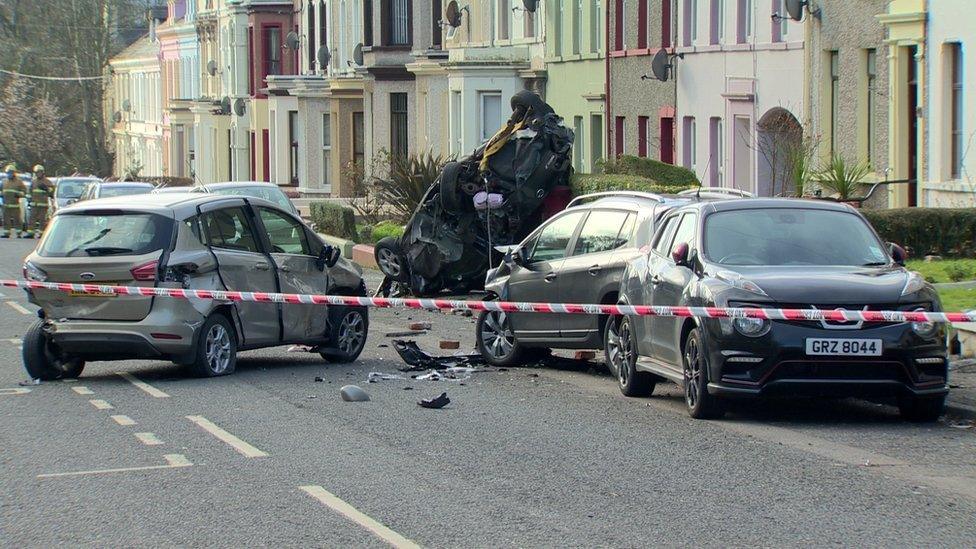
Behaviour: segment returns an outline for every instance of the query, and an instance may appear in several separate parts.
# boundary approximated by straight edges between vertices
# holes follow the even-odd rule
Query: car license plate
[[[73,291],[69,292],[69,297],[90,297],[103,298],[116,297],[118,294],[107,292],[94,292]],[[98,285],[120,285],[120,282],[99,282]]]
[[[878,339],[850,339],[828,338],[808,338],[806,341],[806,355],[851,356],[881,356],[882,352],[882,340]]]

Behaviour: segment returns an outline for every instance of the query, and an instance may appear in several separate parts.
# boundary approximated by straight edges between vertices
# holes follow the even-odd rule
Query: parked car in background
[[[904,269],[905,252],[896,245],[883,243],[863,216],[846,204],[785,199],[745,199],[714,202],[695,202],[669,211],[661,220],[649,250],[631,260],[624,275],[618,302],[630,305],[815,309],[941,311],[938,293],[921,276]],[[656,383],[667,380],[683,385],[687,409],[694,418],[717,418],[724,414],[726,399],[783,395],[895,398],[904,418],[917,421],[934,421],[942,413],[947,392],[947,352],[942,324],[918,322],[867,323],[806,320],[714,319],[643,316],[623,316],[610,320],[605,340],[609,366],[624,394],[630,396],[650,395]]]
[[[296,215],[299,213],[297,209],[280,187],[276,184],[264,182],[224,182],[222,183],[214,183],[203,185],[204,189],[209,192],[220,195],[246,196],[264,199],[274,203]]]
[[[565,210],[542,224],[518,245],[509,247],[505,260],[487,273],[485,287],[490,297],[507,301],[616,304],[622,274],[627,264],[647,246],[656,223],[665,212],[689,201],[645,193],[621,191],[591,194],[575,198]],[[539,350],[553,348],[602,349],[607,316],[527,313],[483,312],[478,319],[476,333],[477,348],[489,363],[500,366],[518,363]]]
[[[26,280],[233,291],[366,295],[360,268],[339,257],[338,250],[322,241],[299,217],[271,202],[255,198],[222,196],[200,193],[127,196],[82,202],[63,208],[55,215],[36,250],[27,257],[23,269]],[[308,345],[332,363],[356,360],[363,348],[368,330],[368,314],[365,308],[303,304],[168,298],[105,294],[67,293],[43,289],[28,290],[30,301],[40,307],[40,318],[23,337],[23,363],[32,377],[46,380],[80,375],[87,360],[163,359],[186,365],[198,376],[217,376],[234,372],[237,351],[295,343]]]
[[[88,184],[78,201],[121,196],[126,196],[144,194],[150,193],[154,188],[154,184],[143,182],[112,182],[96,180]]]
[[[209,192],[202,186],[168,186],[166,187],[157,187],[150,192],[153,194],[162,194],[185,193],[204,193]]]
[[[91,184],[102,180],[94,177],[60,177],[54,179],[55,189],[55,198],[52,204],[52,213],[58,209],[64,207],[73,202],[79,200],[86,189]]]

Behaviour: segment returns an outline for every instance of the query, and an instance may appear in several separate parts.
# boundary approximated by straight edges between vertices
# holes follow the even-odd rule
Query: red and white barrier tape
[[[167,297],[186,299],[209,299],[234,302],[243,301],[255,302],[360,306],[366,307],[516,312],[570,314],[587,314],[719,318],[753,318],[774,320],[811,321],[916,322],[976,322],[976,311],[960,312],[890,311],[752,308],[685,307],[599,304],[574,304],[405,298],[390,298],[325,295],[205,290],[45,282],[18,280],[0,280],[0,286],[30,289],[46,289],[55,291]]]

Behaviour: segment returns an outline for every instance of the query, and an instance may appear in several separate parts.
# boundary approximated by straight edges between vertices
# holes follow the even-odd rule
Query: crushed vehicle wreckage
[[[564,208],[570,199],[569,183],[572,170],[573,131],[564,125],[562,119],[536,94],[523,90],[511,97],[512,115],[503,127],[469,156],[445,165],[406,225],[403,236],[383,238],[375,247],[375,259],[385,278],[377,293],[386,296],[393,294],[433,295],[443,291],[462,293],[482,287],[487,269],[503,254],[497,250],[518,243],[545,219]]]

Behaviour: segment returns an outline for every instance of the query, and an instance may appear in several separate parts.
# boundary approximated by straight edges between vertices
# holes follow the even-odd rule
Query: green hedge
[[[372,242],[375,243],[386,237],[400,237],[404,232],[404,226],[392,221],[382,221],[372,228],[371,237]]]
[[[676,193],[685,189],[698,187],[697,183],[678,186],[667,186],[658,184],[654,180],[634,175],[610,174],[575,174],[571,180],[571,187],[574,196],[598,192],[628,190],[662,194]]]
[[[310,216],[312,221],[316,226],[316,230],[329,235],[352,240],[356,240],[355,212],[352,208],[333,202],[319,201],[310,203]]]
[[[617,158],[603,161],[601,165],[604,174],[613,174],[639,176],[653,180],[656,184],[669,187],[675,186],[684,187],[701,185],[694,173],[686,168],[669,164],[648,158],[627,155],[623,155]]]
[[[976,248],[976,208],[957,209],[929,208],[903,208],[886,210],[862,210],[863,214],[872,224],[884,240],[896,243],[908,249],[913,258],[931,254],[946,256],[972,256]]]

